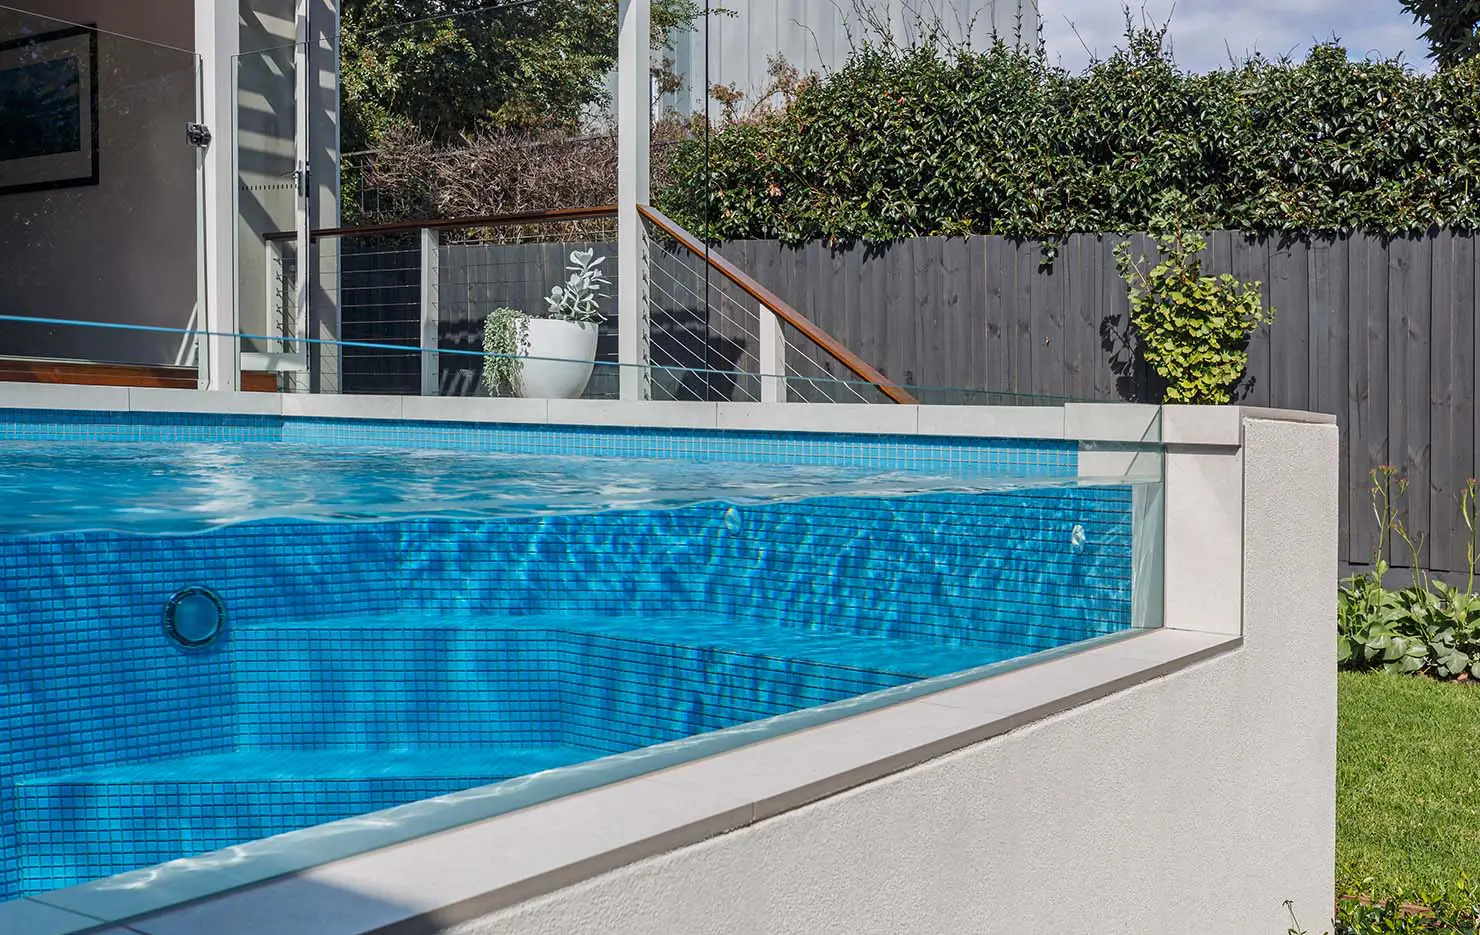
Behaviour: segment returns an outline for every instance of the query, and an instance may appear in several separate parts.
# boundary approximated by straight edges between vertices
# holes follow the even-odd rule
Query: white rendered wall
[[[1334,608],[1337,466],[1336,426],[1249,418],[1243,423],[1243,648],[906,771],[700,844],[651,858],[445,931],[449,935],[517,935],[787,933],[857,935],[1019,932],[1244,935],[1288,930],[1287,899],[1309,931],[1326,931],[1333,900],[1335,707]],[[1196,629],[1197,619],[1181,616],[1169,625]]]

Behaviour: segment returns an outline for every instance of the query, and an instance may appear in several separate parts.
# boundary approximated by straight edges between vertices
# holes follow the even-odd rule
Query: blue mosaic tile
[[[1043,486],[875,499],[824,497],[798,502],[473,520],[422,518],[370,523],[255,522],[192,535],[154,536],[96,531],[0,537],[0,683],[0,898],[41,891],[551,766],[673,740],[1125,629],[1132,622],[1132,492],[1126,487]],[[180,442],[300,442],[772,463],[816,463],[1049,478],[1074,475],[1077,454],[1064,443],[566,428],[21,411],[0,422],[0,438]],[[230,621],[225,639],[203,650],[185,651],[166,641],[159,618],[168,595],[187,584],[211,587],[223,597]],[[1070,542],[1076,524],[1087,532],[1083,548]]]
[[[1010,477],[1073,477],[1077,468],[1077,444],[1052,440],[950,438],[856,434],[752,432],[643,428],[339,419],[180,413],[87,412],[66,410],[5,410],[0,421],[0,441],[214,442],[227,443],[285,441],[330,446],[409,448],[746,463],[827,465],[940,474],[965,474]]]

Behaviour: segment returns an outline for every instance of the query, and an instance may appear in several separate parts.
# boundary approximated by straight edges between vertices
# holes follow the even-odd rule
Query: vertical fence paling
[[[1467,537],[1458,497],[1466,479],[1475,475],[1480,444],[1480,328],[1476,328],[1477,254],[1474,235],[1443,232],[1428,237],[1387,240],[1363,234],[1321,239],[1255,238],[1224,232],[1211,237],[1205,271],[1259,279],[1277,314],[1272,327],[1252,340],[1250,370],[1237,391],[1238,402],[1336,414],[1343,430],[1341,557],[1349,565],[1369,564],[1376,544],[1368,507],[1369,470],[1390,462],[1411,479],[1404,519],[1425,538],[1421,561],[1438,572],[1463,570]],[[918,238],[877,247],[831,250],[818,243],[795,249],[764,240],[722,245],[719,249],[782,299],[805,309],[810,318],[893,379],[915,387],[940,386],[1097,400],[1159,402],[1160,384],[1141,358],[1128,319],[1128,302],[1111,253],[1120,237],[1075,234],[1049,263],[1041,245],[998,237]],[[826,365],[792,346],[787,360],[824,373]],[[1149,238],[1134,234],[1133,248],[1150,254]]]

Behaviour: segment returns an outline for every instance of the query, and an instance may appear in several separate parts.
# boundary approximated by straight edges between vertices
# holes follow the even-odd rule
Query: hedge
[[[1162,29],[1129,28],[1118,52],[1076,74],[1052,65],[1043,52],[1000,42],[980,53],[926,42],[914,47],[863,45],[836,72],[802,81],[786,105],[738,119],[677,147],[660,204],[684,225],[713,239],[773,238],[792,243],[822,240],[879,243],[910,236],[982,233],[1051,241],[1073,232],[1141,231],[1171,208],[1192,228],[1303,234],[1359,230],[1393,236],[1438,227],[1480,230],[1480,60],[1424,75],[1395,60],[1352,61],[1337,43],[1316,45],[1303,61],[1256,58],[1207,74],[1190,74],[1177,66]]]

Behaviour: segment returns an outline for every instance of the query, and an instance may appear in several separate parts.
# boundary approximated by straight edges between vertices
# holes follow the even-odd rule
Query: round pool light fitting
[[[167,601],[163,613],[163,625],[165,633],[173,642],[187,649],[195,649],[207,646],[224,634],[226,626],[226,612],[222,599],[211,589],[200,586],[189,586],[175,591]]]

